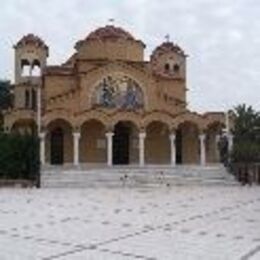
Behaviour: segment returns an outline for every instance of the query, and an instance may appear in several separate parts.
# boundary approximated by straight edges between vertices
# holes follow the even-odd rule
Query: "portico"
[[[65,164],[72,164],[76,166],[83,164],[107,165],[109,167],[116,165],[134,165],[142,167],[148,165],[170,165],[173,167],[179,164],[192,164],[205,165],[211,163],[217,163],[219,159],[218,143],[219,135],[218,131],[212,131],[211,127],[203,131],[198,129],[191,123],[180,124],[176,129],[169,129],[167,125],[162,122],[155,121],[149,124],[145,127],[139,127],[130,121],[119,121],[113,127],[104,125],[98,119],[86,121],[81,127],[74,127],[61,120],[56,121],[56,127],[53,127],[54,122],[52,122],[45,132],[40,132],[40,155],[42,164],[54,164],[58,165]],[[52,156],[56,156],[61,153],[62,160],[55,160]],[[63,137],[61,145],[54,145],[60,142],[60,135]],[[58,128],[61,133],[55,136]],[[186,143],[190,143],[189,149],[186,148]],[[52,135],[52,139],[47,137]],[[182,128],[185,127],[185,132]]]

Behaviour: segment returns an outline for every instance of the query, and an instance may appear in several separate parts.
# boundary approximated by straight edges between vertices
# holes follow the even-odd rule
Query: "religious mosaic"
[[[108,108],[118,108],[125,109],[129,110],[136,109],[143,107],[143,94],[141,89],[139,85],[132,79],[126,76],[118,75],[110,76],[103,79],[98,85],[94,94],[93,101],[94,105],[103,107]]]

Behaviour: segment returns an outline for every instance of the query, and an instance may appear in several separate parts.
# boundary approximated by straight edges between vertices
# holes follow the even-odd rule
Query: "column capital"
[[[146,136],[146,132],[139,132],[139,138],[140,138],[144,139]]]
[[[81,134],[80,132],[74,132],[72,133],[75,138],[80,138]]]
[[[174,133],[170,133],[169,137],[172,142],[175,141],[176,137],[176,134]]]
[[[40,131],[39,136],[40,139],[44,139],[46,135],[46,132],[41,132]]]
[[[115,136],[114,135],[114,133],[112,132],[106,132],[105,134],[107,138]]]
[[[204,133],[200,133],[199,135],[199,139],[202,141],[204,141],[206,137],[206,134]]]

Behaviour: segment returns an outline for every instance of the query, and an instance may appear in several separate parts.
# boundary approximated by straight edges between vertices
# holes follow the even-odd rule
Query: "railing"
[[[260,185],[260,163],[233,163],[231,167],[235,177],[243,185],[248,184],[250,185],[255,184]]]

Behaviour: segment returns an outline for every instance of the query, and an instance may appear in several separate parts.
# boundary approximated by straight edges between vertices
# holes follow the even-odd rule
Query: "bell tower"
[[[169,41],[169,39],[157,47],[155,49],[152,53],[150,61],[152,71],[155,76],[160,79],[160,84],[158,84],[157,94],[162,103],[162,106],[166,106],[171,109],[179,113],[186,109],[186,90],[187,92],[186,83],[186,58],[187,56],[184,52],[181,47],[174,43]]]
[[[37,91],[41,89],[42,83],[41,78],[43,69],[46,67],[48,54],[49,49],[42,39],[32,34],[28,34],[18,41],[16,45],[14,45],[15,55],[15,77],[14,100],[14,108],[32,110],[36,111],[37,107]]]
[[[167,41],[158,46],[153,52],[151,56],[151,60],[153,71],[156,74],[161,76],[165,78],[174,79],[181,79],[185,80],[186,76],[186,59],[187,55],[185,55],[184,51],[177,45],[172,42],[168,41]]]
[[[32,34],[29,34],[25,36],[19,41],[14,45],[15,53],[15,84],[25,83],[26,82],[37,81],[41,76],[43,68],[46,66],[48,54],[49,50],[47,45],[44,42],[44,41],[37,36]]]

